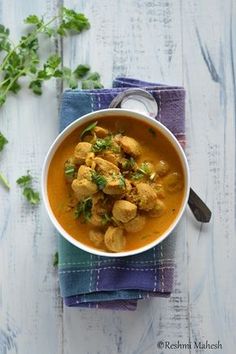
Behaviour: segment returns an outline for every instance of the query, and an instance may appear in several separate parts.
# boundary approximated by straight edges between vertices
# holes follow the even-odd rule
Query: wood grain
[[[51,50],[63,51],[63,64],[74,67],[79,63],[86,63],[102,74],[102,80],[106,86],[111,86],[112,78],[120,74],[153,81],[184,85],[187,91],[186,109],[187,155],[191,170],[192,186],[214,211],[211,224],[202,226],[195,221],[188,210],[177,231],[176,266],[174,291],[170,299],[157,299],[141,302],[136,312],[131,313],[63,308],[59,295],[57,275],[52,266],[52,256],[56,248],[55,234],[42,205],[37,209],[28,208],[15,184],[15,180],[29,168],[36,177],[39,185],[42,161],[49,146],[58,132],[58,106],[61,87],[54,82],[48,83],[43,96],[38,98],[24,91],[17,98],[11,97],[1,112],[0,128],[10,141],[0,160],[1,170],[6,171],[12,187],[10,194],[0,188],[0,353],[45,354],[108,354],[201,353],[210,352],[194,348],[194,341],[222,342],[223,350],[211,350],[212,353],[234,354],[236,346],[234,332],[236,325],[236,291],[235,188],[235,101],[236,93],[235,70],[236,42],[234,30],[236,23],[236,6],[232,0],[132,0],[128,1],[114,0],[65,0],[64,5],[85,13],[90,19],[91,29],[82,35],[64,39],[62,45],[55,43],[51,46]],[[61,2],[37,0],[30,2],[11,0],[0,0],[0,20],[12,29],[15,39],[23,29],[22,19],[31,13],[47,13],[47,17],[56,12]],[[157,342],[162,341],[192,343],[192,348],[174,350],[157,348]]]

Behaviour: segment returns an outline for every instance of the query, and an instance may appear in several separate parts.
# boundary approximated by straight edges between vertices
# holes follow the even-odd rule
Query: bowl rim
[[[84,115],[75,120],[71,123],[58,135],[49,148],[44,160],[42,170],[41,183],[42,199],[48,215],[52,223],[58,232],[68,241],[75,246],[85,251],[98,256],[111,257],[115,258],[120,257],[124,257],[138,254],[146,251],[156,246],[169,236],[178,224],[186,208],[190,190],[190,175],[188,162],[183,149],[175,136],[165,125],[151,117],[143,113],[139,113],[133,110],[116,108],[109,108],[106,109],[94,111]],[[49,201],[47,189],[47,182],[49,167],[53,157],[58,148],[65,138],[81,125],[102,117],[114,114],[118,116],[123,114],[137,120],[145,121],[148,125],[152,126],[156,129],[159,129],[168,139],[174,147],[181,161],[182,167],[184,172],[185,182],[184,188],[185,188],[184,196],[179,211],[174,220],[163,234],[153,241],[144,246],[136,249],[114,253],[100,250],[89,246],[77,240],[72,236],[60,225],[53,212]]]

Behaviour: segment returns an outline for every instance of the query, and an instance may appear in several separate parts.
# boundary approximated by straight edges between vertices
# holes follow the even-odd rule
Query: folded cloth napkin
[[[96,256],[77,248],[59,235],[59,275],[61,294],[67,306],[135,310],[138,299],[143,299],[155,296],[169,296],[173,286],[175,235],[171,236],[157,246],[139,255],[117,258],[112,258]],[[158,104],[159,112],[156,119],[160,121],[172,131],[183,146],[185,139],[185,109],[185,92],[182,87],[170,86],[146,82],[128,78],[120,77],[114,80],[112,89],[90,90],[67,90],[63,93],[60,115],[60,129],[62,129],[79,117],[92,111],[107,108],[114,97],[120,92],[130,87],[141,87],[149,91],[154,97]]]

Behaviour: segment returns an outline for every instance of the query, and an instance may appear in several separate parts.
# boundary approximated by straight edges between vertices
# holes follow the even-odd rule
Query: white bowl
[[[43,165],[42,176],[42,194],[44,203],[48,214],[53,224],[58,231],[64,238],[77,247],[90,253],[101,256],[117,257],[130,256],[143,252],[157,245],[165,239],[174,229],[183,215],[188,200],[190,188],[190,181],[189,168],[187,160],[183,150],[176,138],[163,124],[146,115],[129,110],[121,109],[105,109],[103,110],[95,111],[79,118],[72,123],[60,133],[51,146],[47,154]],[[137,249],[115,253],[107,252],[92,248],[78,241],[65,231],[59,223],[54,215],[49,202],[47,190],[47,180],[50,163],[57,149],[64,139],[73,131],[85,123],[99,119],[100,117],[111,116],[115,117],[124,116],[134,118],[137,120],[145,122],[151,127],[159,131],[168,138],[169,142],[173,145],[180,159],[183,170],[185,183],[184,186],[184,195],[180,209],[174,221],[164,233],[154,241],[144,246]]]

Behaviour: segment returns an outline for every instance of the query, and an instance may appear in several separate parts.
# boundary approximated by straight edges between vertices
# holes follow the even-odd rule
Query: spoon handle
[[[212,214],[210,210],[207,206],[198,195],[194,192],[192,188],[190,188],[190,192],[189,196],[188,203],[189,206],[196,219],[200,222],[207,223],[210,221],[211,217]]]

